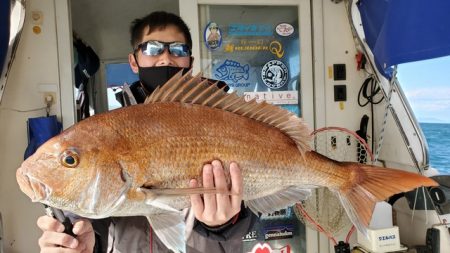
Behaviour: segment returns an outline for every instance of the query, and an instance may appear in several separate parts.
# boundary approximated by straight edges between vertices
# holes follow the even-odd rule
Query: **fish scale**
[[[265,158],[261,164],[265,165],[264,170],[252,169],[249,163],[248,170],[244,170],[244,176],[257,177],[267,171],[280,175],[276,170],[284,171],[282,167],[282,160],[286,160],[294,155],[300,160],[301,156],[296,146],[288,137],[279,134],[277,130],[269,127],[263,128],[265,133],[273,132],[284,137],[286,144],[282,149],[278,142],[271,142],[268,135],[265,142],[259,140],[259,145],[253,145],[245,149],[241,149],[237,147],[248,145],[256,135],[243,132],[245,128],[237,129],[236,125],[248,125],[247,132],[251,129],[255,132],[255,127],[252,127],[247,118],[237,116],[229,113],[226,118],[220,110],[198,110],[198,117],[195,110],[190,114],[195,118],[202,117],[205,119],[194,122],[189,119],[185,121],[182,117],[188,113],[183,111],[183,107],[167,103],[156,106],[150,111],[145,109],[143,113],[150,118],[158,118],[160,125],[169,125],[175,117],[179,122],[175,129],[160,130],[156,133],[147,132],[139,137],[143,141],[155,138],[153,145],[149,145],[144,152],[148,154],[150,160],[156,159],[146,170],[145,175],[154,175],[162,168],[163,174],[170,176],[183,174],[184,182],[175,181],[172,185],[167,183],[163,186],[169,188],[186,187],[186,182],[191,178],[195,178],[200,174],[202,161],[210,161],[217,158],[226,161],[236,160],[243,161],[259,160]],[[217,124],[217,117],[222,117],[227,124]],[[218,137],[213,132],[207,129],[217,129]],[[227,141],[223,141],[222,136],[228,136]],[[255,154],[263,154],[262,158],[255,156]],[[218,115],[207,115],[208,111]],[[164,160],[169,164],[161,163],[160,159]],[[164,115],[170,115],[173,117],[160,117]],[[175,157],[175,161],[170,160],[169,157]],[[179,168],[190,168],[184,171]],[[168,179],[161,178],[166,183]],[[209,137],[203,137],[206,133]],[[120,114],[114,117],[121,117]],[[136,112],[136,117],[140,117]],[[158,164],[160,168],[155,168]]]

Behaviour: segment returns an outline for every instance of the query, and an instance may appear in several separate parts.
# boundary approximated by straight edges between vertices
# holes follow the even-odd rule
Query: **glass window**
[[[255,99],[262,100],[279,105],[300,115],[299,103],[300,71],[300,51],[298,7],[294,6],[214,5],[199,5],[200,45],[200,67],[206,77],[226,82],[232,91],[236,92],[247,100]],[[264,214],[247,235],[243,236],[244,246],[243,252],[306,252],[305,225],[299,221],[291,207],[268,214]]]
[[[254,98],[276,104],[282,105],[299,114],[300,62],[300,52],[298,20],[298,6],[246,6],[224,5],[199,5],[200,27],[200,40],[201,44],[200,55],[201,68],[205,76],[226,82],[232,90],[236,90],[239,95],[244,95],[247,101]]]
[[[130,85],[139,80],[138,75],[133,72],[128,62],[119,62],[117,63],[106,63],[105,68],[107,88],[108,110],[112,110],[123,106],[119,103],[116,98],[116,93],[121,92],[122,88],[125,83]]]

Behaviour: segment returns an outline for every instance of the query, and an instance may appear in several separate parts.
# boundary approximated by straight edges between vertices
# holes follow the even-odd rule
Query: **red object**
[[[356,57],[357,67],[358,72],[360,69],[364,69],[365,67],[364,68],[365,62],[365,57],[363,53],[362,52],[358,52],[355,57]]]
[[[255,250],[255,253],[272,253],[269,251],[271,250],[266,247],[263,248],[259,248]]]

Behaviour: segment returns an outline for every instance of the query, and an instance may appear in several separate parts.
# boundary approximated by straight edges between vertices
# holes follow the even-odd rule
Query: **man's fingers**
[[[220,161],[214,160],[212,163],[214,180],[214,184],[217,190],[228,190],[228,186],[226,180],[224,172],[222,165]]]
[[[214,183],[217,190],[221,190],[225,192],[228,192],[228,186],[223,168],[223,167],[220,161],[215,160],[212,162],[214,178]],[[227,219],[227,212],[231,206],[230,201],[230,196],[227,194],[216,194],[217,208],[217,213],[216,215],[220,220]]]
[[[49,216],[45,215],[40,217],[39,217],[37,221],[37,226],[43,231],[47,231],[62,232],[64,231],[64,227],[59,221]]]
[[[206,164],[203,168],[203,187],[207,188],[211,188],[215,187],[214,182],[213,166],[210,164]],[[216,198],[215,194],[204,194],[204,213],[209,214],[214,214],[216,210],[217,206],[216,202]]]
[[[236,210],[240,210],[243,192],[243,179],[241,171],[237,163],[233,162],[230,164],[230,168],[231,184],[232,184],[231,189],[231,194],[232,192],[231,198],[231,202],[232,208]]]
[[[87,252],[92,253],[92,248],[91,250],[91,251],[87,251],[87,244],[85,243],[79,243],[77,247],[74,249],[77,253],[79,252],[84,253],[82,252]],[[94,242],[93,242],[94,244],[96,243]],[[94,246],[91,247],[93,248]]]
[[[84,253],[91,253],[95,243],[95,238],[94,231],[92,225],[92,224],[89,220],[83,219],[79,219],[81,220],[77,220],[74,224],[73,232],[77,235],[77,239],[79,243],[78,247],[76,248],[77,252]]]
[[[63,233],[64,227],[60,222],[53,218],[48,216],[42,216],[38,218],[37,223],[38,227],[43,231],[43,233],[38,242],[42,252],[58,252],[62,253],[81,252],[75,249],[81,246],[77,239],[67,234]]]
[[[50,253],[80,253],[80,250],[76,249],[65,248],[59,247],[43,247],[45,248],[41,248],[41,252]]]
[[[200,195],[201,194],[192,194],[190,197],[191,201],[191,205],[192,209],[193,210],[195,215],[198,217],[202,215],[204,210],[203,201]],[[190,187],[194,188],[197,187],[198,187],[197,180],[193,179],[190,182]]]
[[[55,247],[56,245],[68,248],[72,248],[73,249],[77,247],[78,245],[78,241],[74,238],[68,234],[50,231],[44,231],[38,242],[41,248],[48,247]]]
[[[74,234],[79,235],[84,235],[82,234],[93,232],[93,228],[91,222],[90,222],[86,220],[76,220],[74,224],[73,230],[72,230]]]

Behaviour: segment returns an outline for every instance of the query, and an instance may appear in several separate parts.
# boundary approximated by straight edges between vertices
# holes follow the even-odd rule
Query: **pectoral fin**
[[[308,198],[311,194],[311,189],[306,188],[302,188],[294,186],[291,186],[274,194],[244,202],[253,212],[258,213],[270,213],[294,204],[300,201]]]
[[[185,232],[185,228],[184,215],[181,213],[169,213],[165,214],[160,214],[153,216],[148,216],[147,218],[149,222],[155,233],[158,237],[164,244],[167,248],[175,252],[186,252]]]

